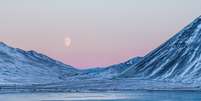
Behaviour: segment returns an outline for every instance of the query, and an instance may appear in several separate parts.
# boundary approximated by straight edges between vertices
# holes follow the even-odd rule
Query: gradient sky
[[[79,68],[102,66],[118,63],[126,60],[132,57],[144,55],[158,46],[180,30],[197,17],[201,15],[201,0],[0,0],[0,40],[14,47],[18,47],[27,50],[35,50],[56,59]],[[72,45],[69,47],[65,47],[64,42],[65,37],[70,37],[72,40]]]

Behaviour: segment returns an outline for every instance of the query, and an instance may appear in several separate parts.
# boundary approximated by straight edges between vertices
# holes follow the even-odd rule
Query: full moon
[[[71,39],[70,37],[66,37],[64,40],[65,45],[66,47],[70,47],[71,45],[72,40]]]

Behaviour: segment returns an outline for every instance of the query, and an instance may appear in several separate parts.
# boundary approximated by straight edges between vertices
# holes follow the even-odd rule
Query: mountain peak
[[[78,74],[79,71],[71,66],[70,65],[66,65],[63,63],[53,59],[47,56],[40,53],[38,53],[34,51],[25,51],[21,49],[11,47],[2,42],[0,42],[0,77],[4,77],[2,78],[0,78],[0,83],[4,82],[22,83],[49,83],[57,81],[58,82],[62,81],[67,78]]]
[[[14,49],[3,42],[0,41],[0,51],[7,51],[11,49]]]
[[[5,43],[0,41],[0,46],[7,46]]]
[[[146,79],[146,78],[159,79],[165,80],[184,81],[192,82],[197,81],[201,81],[201,72],[200,74],[201,68],[201,20],[201,16],[200,16],[182,30],[159,47],[145,56],[137,65],[131,67],[125,71],[119,76],[122,77],[138,77]]]

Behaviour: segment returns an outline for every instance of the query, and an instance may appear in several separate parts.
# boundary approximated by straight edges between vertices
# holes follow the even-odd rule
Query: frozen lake
[[[9,94],[0,94],[0,101],[201,101],[201,92],[197,92],[171,91],[134,91],[132,92],[109,92],[99,93],[101,92],[93,93],[27,93]]]

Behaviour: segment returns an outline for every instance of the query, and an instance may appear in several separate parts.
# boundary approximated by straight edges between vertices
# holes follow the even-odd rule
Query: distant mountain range
[[[83,70],[81,74],[78,76],[75,77],[78,79],[113,79],[111,78],[116,77],[121,73],[127,69],[131,66],[133,66],[141,61],[142,57],[136,57],[134,58],[133,58],[125,62],[118,64],[113,65],[106,67],[94,68]]]
[[[118,90],[145,89],[145,88],[150,89],[179,89],[183,88],[192,89],[196,88],[201,90],[201,16],[200,16],[178,33],[160,46],[154,50],[143,57],[136,57],[122,63],[102,68],[95,68],[83,70],[80,70],[68,65],[66,65],[47,56],[41,54],[34,51],[26,51],[8,46],[2,42],[0,44],[0,85],[13,84],[23,85],[36,84],[51,84],[42,87],[54,87],[54,90],[59,90],[57,88],[61,87],[69,90],[82,89],[114,90]]]
[[[9,83],[14,84],[41,84],[59,82],[65,81],[67,79],[92,79],[111,78],[117,75],[129,67],[137,63],[141,59],[140,57],[134,58],[129,60],[124,63],[113,65],[108,67],[96,68],[88,69],[84,70],[80,70],[53,59],[45,55],[38,53],[34,51],[25,51],[21,49],[17,48],[13,48],[9,46],[2,42],[0,42],[0,84],[5,84]]]

